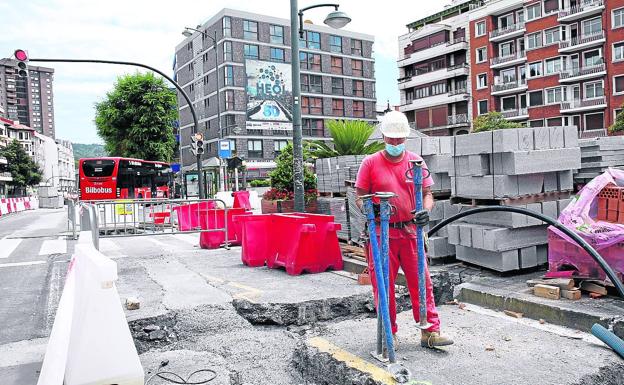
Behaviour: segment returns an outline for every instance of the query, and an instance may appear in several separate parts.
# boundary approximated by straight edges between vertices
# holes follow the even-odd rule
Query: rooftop
[[[416,30],[421,28],[426,25],[440,22],[444,20],[469,11],[482,6],[486,2],[483,0],[455,0],[451,5],[446,6],[444,10],[413,22],[406,25],[410,30]]]

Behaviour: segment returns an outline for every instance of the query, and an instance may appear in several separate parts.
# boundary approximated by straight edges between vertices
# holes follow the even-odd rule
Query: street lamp
[[[217,107],[218,131],[218,145],[222,137],[221,125],[220,108],[219,76],[218,61],[217,38],[217,30],[214,31],[214,37],[210,36],[206,32],[196,29],[202,27],[198,24],[197,28],[186,27],[182,33],[185,37],[189,37],[193,35],[193,32],[197,32],[201,34],[204,38],[208,38],[212,41],[215,58],[216,85]],[[200,193],[202,190],[203,176],[200,176],[198,180],[200,184]],[[197,155],[198,159],[198,174],[203,174],[199,168],[200,162],[199,164],[200,155]],[[220,186],[224,186],[223,178],[221,178]],[[219,167],[221,173],[221,166]],[[219,164],[221,165],[221,161]]]
[[[342,28],[352,20],[344,12],[338,11],[339,4],[319,4],[306,7],[298,11],[298,0],[290,0],[291,43],[292,57],[291,63],[292,67],[293,95],[293,149],[294,199],[294,208],[296,212],[305,212],[304,199],[304,182],[303,159],[301,106],[300,102],[301,97],[300,74],[299,38],[303,38],[303,15],[305,11],[315,8],[324,7],[334,7],[334,11],[328,14],[324,21],[324,23],[333,28]],[[294,32],[298,30],[298,34]]]

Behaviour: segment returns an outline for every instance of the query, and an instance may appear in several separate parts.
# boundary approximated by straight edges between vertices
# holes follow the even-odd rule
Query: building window
[[[440,82],[442,83],[433,84],[431,87],[431,94],[432,96],[442,94],[447,92],[446,89],[446,82]]]
[[[235,106],[234,99],[234,91],[232,90],[227,90],[224,92],[225,98],[225,110],[234,110]]]
[[[352,81],[353,89],[353,94],[354,96],[363,97],[364,95],[364,82],[360,80],[354,80]]]
[[[303,47],[306,47],[310,49],[320,49],[320,33],[311,31],[304,31],[304,38],[299,41],[301,42]]]
[[[231,19],[229,16],[225,16],[222,20],[223,34],[224,37],[230,37],[232,36],[231,31]]]
[[[516,99],[515,95],[510,97],[504,97],[501,99],[502,111],[516,110]]]
[[[428,87],[423,87],[415,89],[414,95],[415,99],[419,99],[424,98],[429,96],[429,92],[430,88],[427,86]]]
[[[620,61],[624,60],[624,41],[613,44],[613,61]]]
[[[478,115],[482,115],[487,113],[488,111],[488,100],[481,100],[479,101],[478,102]]]
[[[487,47],[476,48],[476,62],[479,63],[485,62],[487,59]]]
[[[548,75],[558,74],[562,69],[562,62],[561,58],[555,58],[553,59],[547,59],[545,62],[545,74]]]
[[[233,68],[231,65],[227,65],[223,67],[224,73],[224,85],[227,86],[233,86],[234,84]]]
[[[547,89],[545,90],[546,98],[546,104],[555,104],[560,103],[565,100],[564,93],[561,87],[557,87],[555,88]]]
[[[244,20],[243,23],[244,39],[247,40],[258,40],[258,23],[254,21]]]
[[[541,2],[534,5],[530,6],[526,8],[526,20],[528,21],[536,19],[540,17],[541,17],[542,8],[541,7]]]
[[[270,50],[270,58],[272,61],[283,62],[285,61],[285,53],[284,49],[271,47]]]
[[[529,107],[531,107],[540,106],[544,104],[543,101],[543,90],[538,90],[540,91],[535,91],[529,92]]]
[[[529,127],[544,127],[544,121],[543,119],[539,119],[537,120],[533,120],[529,121]]]
[[[559,28],[554,28],[545,31],[545,45],[548,45],[556,43],[560,41],[560,32]]]
[[[334,74],[343,74],[343,62],[342,58],[333,56],[331,58],[331,73]]]
[[[485,73],[483,74],[481,74],[477,75],[477,89],[482,89],[487,87],[487,74]]]
[[[344,116],[344,100],[340,99],[332,99],[332,115],[335,116]]]
[[[315,54],[304,52],[300,52],[300,65],[302,69],[306,69],[316,71],[321,71],[321,58],[320,54]]]
[[[585,83],[585,99],[590,99],[603,97],[604,95],[604,88],[602,80],[597,82],[587,83]]]
[[[353,116],[356,117],[364,117],[364,102],[362,101],[353,101]]]
[[[529,78],[539,77],[543,75],[542,68],[542,62],[537,62],[529,64]]]
[[[601,32],[602,30],[602,17],[598,17],[590,20],[583,21],[583,36],[588,36],[596,34]]]
[[[351,40],[351,54],[355,56],[362,56],[362,40],[352,39]]]
[[[250,59],[258,59],[259,57],[259,50],[257,45],[245,44],[244,47],[244,54],[245,58]]]
[[[504,43],[499,45],[499,55],[500,57],[504,57],[511,56],[513,53],[513,47],[514,43],[512,42],[507,42],[509,43]]]
[[[620,8],[613,11],[612,12],[612,28],[614,29],[622,27],[624,27],[624,8]]]
[[[543,33],[539,32],[538,33],[534,33],[527,36],[527,49],[534,49],[538,48],[542,46],[542,34]]]
[[[286,148],[288,144],[288,141],[286,140],[275,140],[274,143],[274,150],[277,156],[284,148]]]
[[[315,75],[301,74],[301,88],[303,92],[309,92],[322,93],[322,80],[321,76]]]
[[[226,61],[232,61],[232,42],[230,41],[225,41],[223,44],[223,60]]]
[[[304,129],[308,129],[312,131],[315,131],[320,134],[316,134],[311,133],[310,136],[322,136],[323,124],[323,120],[321,119],[317,119],[303,118],[302,121],[302,126]]]
[[[322,98],[310,97],[301,97],[301,104],[302,114],[321,115],[322,113]]]
[[[352,76],[357,76],[362,77],[363,75],[363,61],[359,60],[352,60],[351,62],[352,72]]]
[[[587,51],[583,53],[584,65],[584,66],[589,67],[598,65],[603,63],[603,61],[600,50],[595,50],[591,51]]]
[[[342,78],[336,78],[332,77],[331,79],[332,83],[332,94],[335,95],[343,95],[344,93],[343,80]]]
[[[338,36],[330,35],[330,50],[331,52],[342,53],[342,37]]]
[[[624,93],[624,75],[619,75],[621,76],[615,76],[614,79],[614,93],[619,94]]]
[[[247,141],[248,153],[248,157],[251,158],[262,158],[263,156],[263,145],[262,140],[249,140]]]
[[[599,113],[587,114],[585,116],[585,130],[601,130],[605,128],[604,115],[603,111]]]
[[[274,25],[270,25],[270,42],[273,44],[284,44],[284,30],[283,26]]]
[[[482,21],[475,24],[475,37],[485,36],[484,35],[486,34],[486,25],[485,21]]]

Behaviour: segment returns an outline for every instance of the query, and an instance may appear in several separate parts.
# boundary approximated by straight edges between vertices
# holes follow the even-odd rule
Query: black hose
[[[583,249],[599,264],[613,284],[621,297],[624,299],[624,284],[618,278],[616,274],[599,253],[582,238],[573,231],[568,228],[557,221],[545,215],[523,208],[508,206],[489,206],[471,209],[457,214],[449,218],[443,220],[428,231],[428,236],[430,237],[439,231],[443,227],[464,217],[475,214],[487,212],[509,212],[527,215],[545,222],[561,231],[576,242]]]

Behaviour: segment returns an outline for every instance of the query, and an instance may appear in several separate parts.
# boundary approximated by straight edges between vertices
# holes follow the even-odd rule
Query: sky
[[[15,49],[27,49],[31,58],[46,58],[101,59],[139,62],[152,66],[172,76],[172,65],[175,48],[184,38],[181,33],[185,26],[193,27],[206,21],[224,7],[285,18],[290,16],[289,0],[178,0],[174,1],[154,0],[114,0],[102,1],[80,0],[0,0],[0,57],[11,57]],[[417,0],[337,0],[341,11],[346,12],[353,20],[344,29],[373,35],[375,39],[374,49],[377,98],[379,104],[399,104],[399,95],[397,86],[398,70],[396,64],[398,53],[398,36],[407,33],[406,24],[441,10],[450,0],[435,1]],[[68,139],[77,143],[103,143],[97,134],[94,122],[94,104],[104,98],[118,76],[137,71],[130,67],[96,64],[39,63],[55,69],[53,86],[56,134],[57,138]],[[308,10],[304,17],[320,25],[331,7]],[[299,8],[323,2],[299,0]]]

